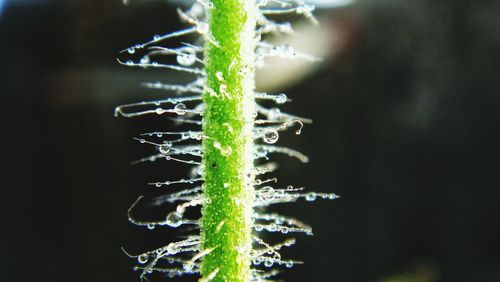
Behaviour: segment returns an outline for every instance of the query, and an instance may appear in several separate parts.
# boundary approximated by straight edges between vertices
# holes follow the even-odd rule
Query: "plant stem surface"
[[[211,39],[205,46],[205,60],[208,91],[202,95],[205,106],[203,121],[203,145],[204,192],[205,202],[202,209],[201,230],[202,252],[206,253],[202,260],[201,274],[203,279],[215,281],[249,281],[251,277],[250,267],[251,261],[250,253],[252,246],[252,219],[254,192],[253,139],[252,134],[255,108],[254,93],[254,61],[256,14],[256,5],[254,0],[212,0],[213,7],[209,9],[208,21]]]

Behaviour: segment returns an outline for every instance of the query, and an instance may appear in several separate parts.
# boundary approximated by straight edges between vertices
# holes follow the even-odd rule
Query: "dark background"
[[[277,158],[282,165],[276,174],[284,184],[306,185],[315,191],[338,193],[342,198],[333,202],[300,203],[278,209],[313,225],[315,237],[297,236],[298,244],[283,254],[307,262],[279,276],[287,281],[500,281],[499,225],[500,213],[499,146],[500,96],[500,1],[429,0],[409,1],[382,0],[360,1],[352,7],[318,12],[321,18],[344,36],[344,45],[313,75],[287,91],[295,103],[285,105],[284,110],[313,118],[315,123],[306,127],[301,137],[285,139],[282,143],[306,152],[312,160],[307,166],[285,158]],[[118,65],[115,59],[123,48],[178,27],[175,9],[161,1],[145,1],[125,7],[118,1],[6,1],[0,16],[0,42],[3,161],[2,174],[1,281],[139,281],[138,274],[130,270],[134,262],[120,251],[121,245],[134,253],[161,246],[179,235],[179,231],[160,228],[151,231],[128,224],[125,211],[138,195],[150,193],[146,183],[154,179],[174,179],[184,175],[186,167],[162,163],[130,166],[129,162],[151,152],[130,138],[149,130],[167,130],[172,124],[160,118],[118,119],[113,117],[113,109],[117,105],[163,94],[140,88],[139,83],[160,77],[178,79],[160,72],[135,70]],[[161,277],[153,276],[151,281],[165,281]],[[178,280],[196,281],[192,276]]]

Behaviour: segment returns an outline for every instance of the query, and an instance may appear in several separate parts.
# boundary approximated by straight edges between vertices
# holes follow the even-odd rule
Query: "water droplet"
[[[223,147],[220,142],[216,141],[214,141],[213,146],[220,151],[223,156],[227,156],[231,154],[232,152],[232,150],[230,146],[225,146]]]
[[[195,51],[191,48],[186,48],[183,52],[179,53],[176,58],[178,63],[183,66],[190,66],[194,64],[196,60],[196,56]]]
[[[259,198],[264,201],[269,201],[274,199],[275,197],[275,189],[270,186],[266,186],[259,190]]]
[[[149,57],[147,56],[145,56],[141,58],[140,61],[141,64],[146,64],[150,62]]]
[[[171,254],[176,254],[180,251],[180,247],[176,244],[175,243],[172,243],[168,244],[166,248],[168,253]]]
[[[174,108],[175,113],[178,115],[185,115],[186,113],[186,109],[187,109],[186,105],[182,103],[178,103]]]
[[[140,144],[141,143],[145,143],[145,140],[143,139],[139,139]]]
[[[126,60],[126,65],[130,66],[133,65],[133,61],[129,60],[127,62]]]
[[[161,39],[161,36],[159,35],[154,35],[153,40],[156,41]]]
[[[156,108],[155,110],[156,114],[160,115],[164,113],[166,111],[164,109],[160,108]]]
[[[182,223],[182,215],[176,212],[172,212],[168,214],[166,218],[166,224],[172,227],[177,227],[181,225]]]
[[[328,197],[328,199],[334,200],[335,199],[339,197],[335,194],[329,194]]]
[[[135,48],[131,47],[132,48],[128,48],[127,51],[129,54],[134,54],[135,52]]]
[[[273,261],[270,259],[266,259],[264,263],[264,266],[267,267],[272,267],[273,265]]]
[[[305,198],[308,201],[315,201],[317,196],[315,193],[311,192],[312,193],[308,193]]]
[[[155,183],[156,188],[157,187],[161,187],[162,183],[160,182],[156,182],[158,183]]]
[[[181,132],[181,139],[184,140],[188,139],[190,135],[189,134],[188,132]]]
[[[155,224],[150,223],[150,224],[147,225],[147,228],[151,230],[155,228]]]
[[[269,119],[273,120],[277,120],[281,116],[281,112],[279,108],[272,108],[269,110],[268,117]]]
[[[286,264],[287,269],[288,268],[292,268],[293,266],[293,262],[291,261],[287,261]]]
[[[282,93],[282,94],[277,95],[275,99],[276,103],[281,104],[285,103],[287,100],[287,95]]]
[[[138,259],[138,263],[143,264],[144,264],[148,261],[149,257],[147,254],[142,254],[136,259]]]
[[[254,265],[261,265],[259,264],[263,261],[262,260],[260,257],[256,257],[255,259],[254,257],[252,261]]]
[[[159,146],[159,151],[160,153],[165,155],[169,153],[170,149],[170,146],[166,144],[163,144]]]
[[[264,134],[264,142],[269,144],[273,144],[277,142],[279,138],[279,136],[278,132],[274,129],[268,129]]]

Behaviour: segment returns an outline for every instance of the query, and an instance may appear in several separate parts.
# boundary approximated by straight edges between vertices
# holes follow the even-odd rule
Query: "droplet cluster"
[[[199,228],[199,219],[186,217],[186,210],[193,208],[198,209],[203,205],[209,204],[212,200],[203,196],[203,173],[201,140],[209,140],[222,156],[231,156],[233,148],[222,145],[220,141],[204,135],[201,128],[205,108],[201,97],[204,93],[222,99],[230,99],[222,70],[216,73],[216,77],[221,83],[219,89],[209,89],[204,68],[202,41],[217,47],[219,44],[210,33],[210,27],[206,20],[206,14],[214,5],[208,0],[199,0],[186,10],[177,10],[181,19],[189,25],[184,29],[162,35],[154,35],[149,41],[126,48],[122,52],[126,59],[118,59],[119,63],[128,67],[157,68],[182,72],[194,77],[189,84],[171,84],[159,81],[142,83],[144,87],[172,92],[178,95],[158,100],[136,102],[115,107],[115,116],[132,117],[147,115],[161,115],[192,128],[197,125],[200,130],[170,131],[158,131],[145,133],[134,139],[140,143],[153,147],[153,154],[132,162],[133,164],[163,160],[179,162],[191,166],[189,177],[175,180],[158,180],[147,183],[154,189],[180,187],[175,192],[151,199],[140,196],[128,210],[129,222],[151,230],[160,227],[180,228],[187,225]],[[275,105],[269,108],[256,103],[253,115],[254,125],[253,129],[255,165],[253,171],[255,192],[253,220],[253,248],[251,252],[251,262],[253,266],[251,281],[269,281],[279,273],[271,268],[280,266],[289,268],[302,262],[296,260],[282,258],[278,250],[295,244],[295,239],[289,238],[278,244],[270,245],[258,237],[259,232],[300,233],[312,235],[312,228],[296,219],[263,211],[270,205],[294,202],[298,200],[313,201],[320,198],[332,200],[339,197],[332,193],[305,192],[305,187],[277,186],[277,178],[264,177],[278,168],[275,162],[268,162],[272,154],[279,153],[295,158],[302,162],[308,162],[308,157],[296,150],[278,145],[280,133],[294,127],[296,134],[300,134],[303,126],[312,120],[283,112],[277,106],[290,101],[285,93],[276,94],[255,92],[254,97],[256,102],[267,101]],[[273,20],[273,15],[292,13],[302,15],[315,24],[316,20],[312,14],[314,7],[298,0],[259,0],[258,6],[256,34],[259,41],[255,50],[256,67],[264,67],[267,56],[294,59],[318,60],[312,56],[298,52],[291,45],[276,46],[261,39],[268,33],[293,33],[292,24]],[[201,249],[200,235],[196,234],[176,242],[170,242],[163,247],[136,255],[127,254],[138,262],[134,269],[140,271],[142,280],[155,271],[170,277],[187,274],[196,274],[200,272],[200,261],[214,249]],[[175,210],[166,212],[164,220],[157,221],[139,220],[132,214],[140,202],[158,206],[168,203],[177,203]],[[201,39],[197,44],[183,43],[174,49],[161,46],[164,40],[197,33]],[[218,273],[217,269],[199,281],[209,281],[215,279]],[[173,56],[176,64],[167,64],[160,58]],[[217,227],[217,231],[224,227],[224,220]],[[244,73],[250,70],[244,68],[238,71]],[[230,187],[230,183],[224,183],[224,189]],[[231,126],[227,123],[226,130],[231,131]]]

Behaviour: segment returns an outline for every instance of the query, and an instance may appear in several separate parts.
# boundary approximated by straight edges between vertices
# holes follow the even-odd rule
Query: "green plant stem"
[[[213,278],[213,281],[248,281],[250,277],[250,254],[252,242],[252,208],[254,196],[253,179],[253,139],[252,135],[255,105],[254,104],[254,71],[255,25],[256,5],[254,0],[212,0],[213,6],[209,11],[209,19],[210,33],[214,40],[206,44],[205,59],[208,91],[203,96],[205,107],[203,127],[204,138],[203,143],[204,192],[205,202],[202,209],[201,228],[202,252],[208,253],[202,258],[201,274],[204,279]]]

